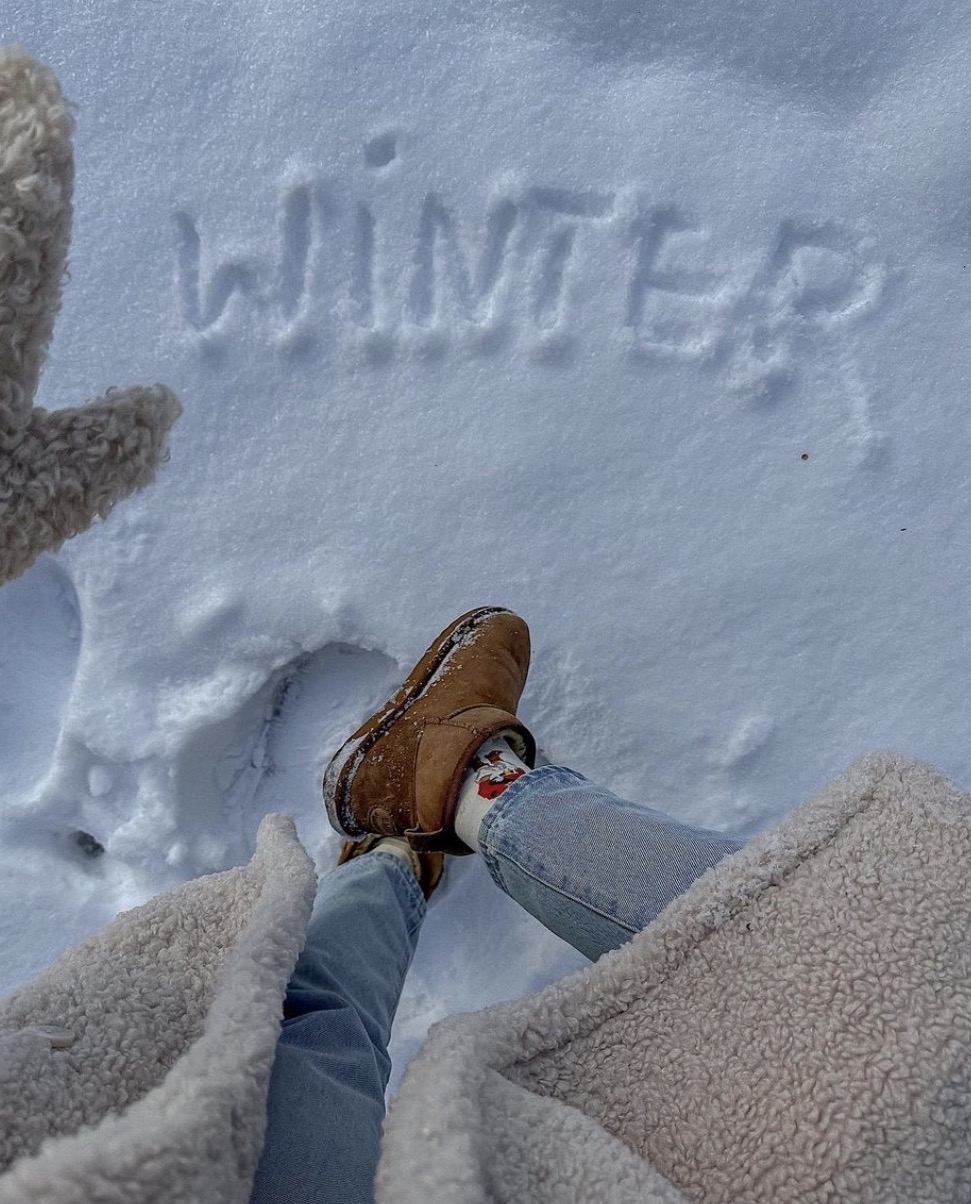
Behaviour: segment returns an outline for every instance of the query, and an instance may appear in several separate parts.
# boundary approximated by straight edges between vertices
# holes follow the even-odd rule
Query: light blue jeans
[[[394,855],[375,852],[346,863],[322,877],[305,947],[289,984],[282,1027],[270,1083],[266,1139],[251,1198],[253,1204],[371,1204],[391,1062],[387,1050],[393,1018],[425,913],[425,900],[409,868]],[[498,885],[550,929],[592,960],[619,946],[647,925],[701,874],[744,843],[728,835],[684,825],[655,810],[619,798],[569,770],[546,765],[512,783],[481,822],[480,845],[491,875]]]

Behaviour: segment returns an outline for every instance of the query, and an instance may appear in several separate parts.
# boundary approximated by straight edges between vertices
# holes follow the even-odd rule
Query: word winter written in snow
[[[779,220],[769,247],[735,267],[714,263],[710,235],[676,206],[650,203],[633,190],[615,193],[536,186],[492,196],[478,222],[478,238],[467,235],[473,225],[437,191],[423,195],[411,225],[382,216],[373,200],[341,195],[319,183],[305,182],[283,188],[267,246],[221,258],[217,236],[184,211],[176,211],[178,301],[184,326],[201,337],[227,332],[247,305],[265,326],[269,337],[284,340],[297,328],[356,336],[377,360],[409,345],[444,348],[452,338],[484,354],[517,340],[536,349],[561,347],[582,333],[584,308],[591,310],[602,333],[607,314],[614,333],[634,356],[717,360],[729,348],[747,347],[761,377],[785,372],[787,355],[800,330],[835,330],[880,306],[886,272],[870,240],[836,222]]]

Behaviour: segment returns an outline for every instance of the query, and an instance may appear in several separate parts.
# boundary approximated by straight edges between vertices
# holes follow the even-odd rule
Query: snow
[[[968,256],[971,250],[967,149],[971,12],[957,0],[906,2],[634,0],[378,0],[370,4],[214,1],[204,6],[10,0],[4,34],[54,66],[77,107],[77,188],[72,273],[38,403],[53,409],[134,381],[169,383],[186,405],[159,483],[0,593],[0,988],[10,989],[113,916],[182,880],[246,860],[262,813],[288,810],[322,869],[338,851],[318,797],[321,770],[352,729],[387,696],[439,629],[476,604],[509,605],[530,621],[536,654],[521,712],[546,756],[687,821],[749,834],[774,822],[869,747],[896,747],[971,783],[963,720],[971,663],[964,604],[969,594]],[[476,858],[460,859],[434,901],[395,1028],[396,1077],[433,1019],[536,989],[582,961],[496,890]]]

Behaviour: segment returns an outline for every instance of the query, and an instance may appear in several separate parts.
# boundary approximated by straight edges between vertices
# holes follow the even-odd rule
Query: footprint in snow
[[[326,764],[350,733],[395,690],[399,683],[399,668],[389,656],[350,645],[335,643],[295,659],[275,675],[259,693],[249,701],[235,723],[235,738],[218,759],[214,770],[222,820],[246,847],[251,847],[262,816],[274,810],[294,815],[302,838],[313,853],[339,839],[326,820],[321,795],[321,781]]]
[[[67,573],[53,557],[44,557],[22,576],[0,589],[0,815],[25,809],[40,792],[50,772],[57,743],[77,669],[81,640],[81,618],[77,595]]]

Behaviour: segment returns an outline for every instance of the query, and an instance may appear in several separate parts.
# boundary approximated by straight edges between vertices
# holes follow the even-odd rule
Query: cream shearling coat
[[[472,1204],[487,1201],[595,1204],[801,1204],[826,1201],[961,1203],[971,1200],[971,802],[930,767],[889,754],[872,754],[779,825],[709,871],[628,945],[535,996],[439,1023],[414,1062],[390,1111],[377,1188],[378,1204]],[[314,892],[313,869],[286,817],[268,816],[251,865],[190,883],[120,918],[0,1005],[0,1203],[79,1204],[83,1201],[247,1201],[265,1124],[265,1098],[286,983],[302,942]]]

